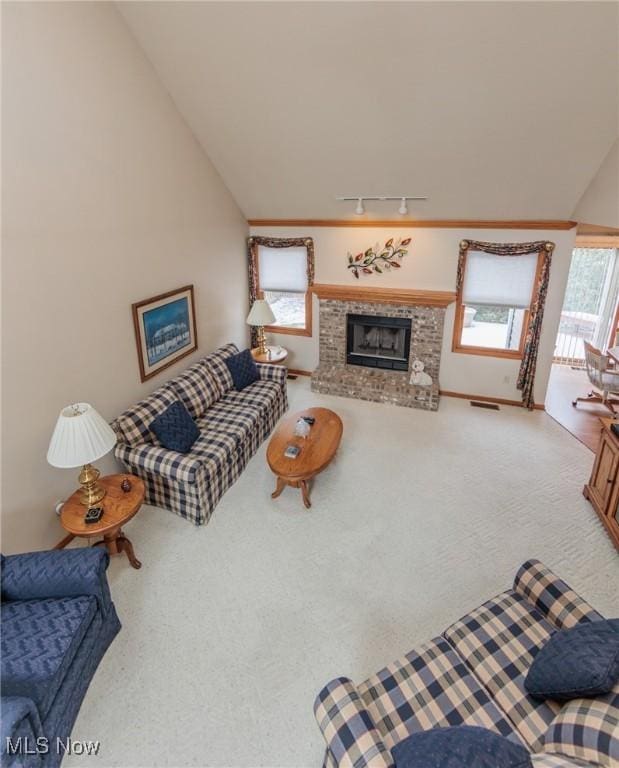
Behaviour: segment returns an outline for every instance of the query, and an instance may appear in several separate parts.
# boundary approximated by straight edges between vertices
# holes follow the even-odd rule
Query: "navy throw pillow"
[[[537,654],[525,679],[525,687],[528,693],[536,698],[566,701],[576,698],[592,697],[608,693],[619,680],[619,619],[609,619],[580,624],[572,628],[555,632]]]
[[[150,425],[151,429],[165,448],[182,453],[187,453],[198,438],[200,434],[199,430],[186,408],[180,401],[175,401],[167,407],[165,411],[155,418]]]
[[[490,730],[474,726],[454,726],[456,727],[438,728],[413,734],[392,748],[391,753],[397,768],[532,768],[531,756],[525,748]]]
[[[247,349],[239,353],[225,359],[225,363],[229,370],[232,377],[235,389],[240,391],[260,378],[256,364],[249,349]]]

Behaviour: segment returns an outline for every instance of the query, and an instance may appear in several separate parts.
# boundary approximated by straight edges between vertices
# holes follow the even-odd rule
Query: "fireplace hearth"
[[[355,365],[401,371],[407,371],[409,367],[409,356],[411,332],[411,319],[373,315],[347,314],[346,339],[346,362],[351,365]]]

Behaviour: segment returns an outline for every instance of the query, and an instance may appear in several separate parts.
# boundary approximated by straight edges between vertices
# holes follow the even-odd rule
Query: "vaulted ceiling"
[[[618,134],[618,4],[588,2],[124,2],[117,5],[180,110],[248,218],[293,218],[350,217],[354,205],[335,201],[337,195],[428,195],[428,201],[411,205],[411,215],[420,218],[569,218]],[[397,203],[368,204],[370,216],[397,219]]]

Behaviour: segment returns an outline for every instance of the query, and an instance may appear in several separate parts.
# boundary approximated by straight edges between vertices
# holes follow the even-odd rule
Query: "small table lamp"
[[[260,355],[267,355],[266,340],[264,330],[264,326],[273,324],[276,319],[267,301],[263,299],[258,299],[254,301],[246,321],[248,325],[256,326],[258,330],[258,351]]]
[[[98,412],[89,403],[78,403],[65,407],[60,413],[50,443],[46,460],[53,466],[60,468],[72,468],[82,466],[78,481],[82,487],[81,503],[88,507],[96,505],[105,495],[106,491],[97,482],[100,472],[90,464],[105,455],[115,446],[117,439],[113,430]]]

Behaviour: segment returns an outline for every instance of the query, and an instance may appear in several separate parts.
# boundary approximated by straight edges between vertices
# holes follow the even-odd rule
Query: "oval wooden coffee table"
[[[97,523],[87,524],[83,520],[87,509],[81,502],[81,491],[76,491],[63,505],[60,517],[61,524],[69,534],[56,548],[62,548],[75,537],[89,538],[95,536],[104,536],[101,541],[96,542],[93,546],[105,546],[110,555],[125,552],[133,568],[141,568],[141,563],[135,556],[132,544],[122,531],[122,525],[129,521],[139,510],[144,500],[145,490],[143,481],[138,477],[128,474],[116,474],[100,478],[98,482],[105,488],[106,494],[99,504],[104,510],[101,518]],[[122,490],[121,484],[124,479],[130,480],[131,488],[127,493]]]
[[[286,486],[300,488],[305,507],[310,509],[311,503],[309,497],[308,482],[327,467],[335,456],[343,431],[342,421],[337,414],[327,408],[310,408],[290,414],[284,418],[272,436],[267,449],[267,461],[270,468],[277,477],[277,488],[272,494],[272,498],[277,498]],[[297,420],[303,416],[311,416],[316,419],[307,438],[294,436],[294,431]],[[287,458],[284,454],[287,446],[293,444],[301,449],[296,458]]]

